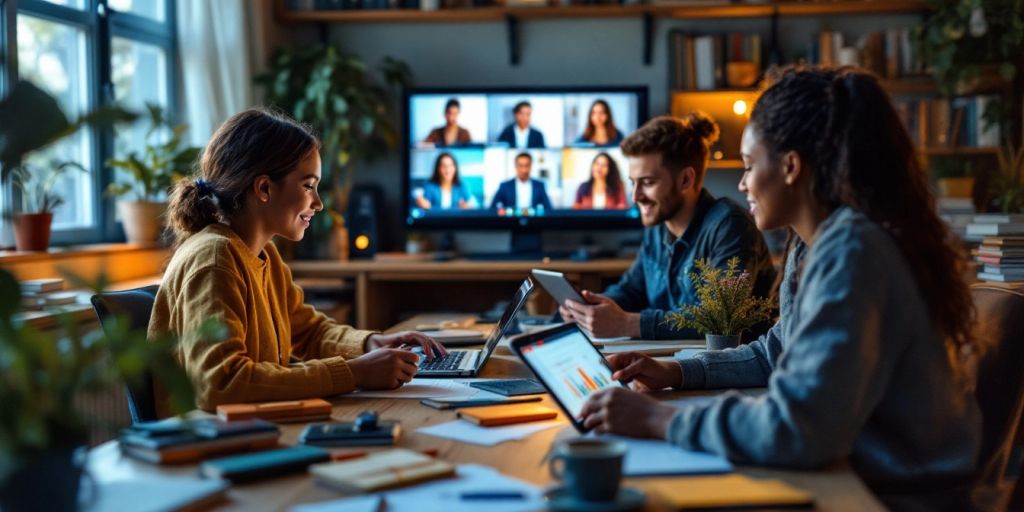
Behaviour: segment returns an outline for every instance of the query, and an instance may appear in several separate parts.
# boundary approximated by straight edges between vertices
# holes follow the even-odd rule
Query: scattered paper
[[[615,439],[626,443],[628,447],[624,462],[623,474],[627,476],[643,476],[728,473],[734,470],[732,464],[722,457],[707,453],[683,450],[664,441],[656,440],[630,438],[618,436],[601,436],[605,439]]]
[[[229,487],[229,483],[222,480],[204,480],[192,477],[169,477],[152,476],[148,477],[98,482],[93,485],[84,482],[83,488],[94,493],[94,499],[87,501],[83,508],[84,512],[119,512],[125,510],[131,510],[143,512],[157,512],[170,510],[199,509],[208,508],[210,504],[218,500]]]
[[[476,512],[482,510],[489,512],[513,512],[542,510],[546,507],[541,488],[504,475],[490,467],[472,464],[458,465],[457,478],[437,480],[415,486],[368,495],[293,507],[290,512],[377,512],[381,494],[385,497],[383,511],[392,512],[414,511],[419,512]],[[524,497],[512,499],[463,500],[460,494],[467,491],[480,492],[519,492]]]
[[[349,398],[415,398],[454,399],[491,399],[500,400],[506,398],[501,395],[468,386],[466,383],[477,379],[437,379],[416,378],[396,390],[358,390],[345,396]]]
[[[507,441],[523,439],[533,434],[552,427],[566,425],[564,421],[556,420],[492,427],[484,427],[462,420],[452,421],[418,429],[417,432],[437,437],[445,438],[467,443],[489,446],[496,445]]]

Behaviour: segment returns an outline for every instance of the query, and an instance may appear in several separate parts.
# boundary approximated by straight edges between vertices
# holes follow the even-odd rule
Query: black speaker
[[[350,193],[347,218],[347,225],[349,236],[349,249],[351,258],[372,258],[377,251],[382,246],[380,225],[383,207],[383,190],[377,185],[358,185],[353,187]]]

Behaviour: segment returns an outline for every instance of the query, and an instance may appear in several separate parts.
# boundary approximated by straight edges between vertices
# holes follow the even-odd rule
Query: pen
[[[519,491],[498,490],[496,491],[474,491],[462,492],[460,495],[460,499],[465,500],[521,500],[526,498],[523,492]]]

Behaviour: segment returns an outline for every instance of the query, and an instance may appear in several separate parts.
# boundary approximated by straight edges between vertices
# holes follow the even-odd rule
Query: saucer
[[[614,501],[586,501],[577,499],[570,494],[566,488],[560,487],[548,491],[544,494],[549,510],[565,512],[621,512],[641,510],[645,502],[645,495],[638,489],[627,487],[621,487]]]

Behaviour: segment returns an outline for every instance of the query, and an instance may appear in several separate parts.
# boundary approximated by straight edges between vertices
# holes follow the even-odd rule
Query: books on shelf
[[[911,77],[924,75],[924,67],[914,52],[910,28],[906,27],[871,32],[864,34],[854,41],[846,39],[843,33],[836,31],[821,31],[810,43],[807,53],[810,63],[828,66],[858,66],[869,70],[880,77],[890,79]]]
[[[763,69],[763,48],[761,35],[737,32],[707,35],[698,35],[676,30],[669,33],[670,73],[670,87],[674,90],[711,90],[730,87],[727,65],[733,62],[750,62],[759,77]]]
[[[994,97],[990,95],[961,97],[951,100],[943,98],[929,99],[909,99],[895,98],[894,105],[915,146],[930,148],[980,147],[998,147],[1000,136],[999,126],[994,125],[990,126],[983,118],[984,111]]]
[[[64,286],[64,280],[59,278],[46,278],[44,279],[36,279],[19,281],[19,285],[23,293],[40,293],[58,291],[63,290]]]
[[[370,492],[378,490],[404,486],[441,478],[451,477],[455,475],[455,466],[448,462],[406,449],[392,449],[373,453],[364,457],[349,461],[319,464],[310,467],[310,471],[318,482],[345,492]]]

